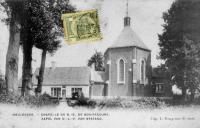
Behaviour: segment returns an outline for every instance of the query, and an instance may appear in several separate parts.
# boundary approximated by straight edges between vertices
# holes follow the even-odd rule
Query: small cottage
[[[103,72],[99,72],[95,71],[91,68],[84,66],[86,67],[51,67],[45,68],[44,76],[43,80],[42,93],[46,93],[55,98],[71,98],[73,93],[80,91],[82,91],[85,97],[88,97],[104,96],[106,92],[105,86],[106,88],[106,86],[103,79]],[[39,68],[37,68],[33,76],[32,85],[33,83],[33,91],[37,86],[37,82],[38,82],[37,78],[39,74]]]
[[[151,86],[152,94],[153,96],[162,97],[168,97],[172,96],[172,89],[170,85],[170,78],[168,73],[163,68],[159,67],[156,67],[152,69],[151,85],[152,87]]]

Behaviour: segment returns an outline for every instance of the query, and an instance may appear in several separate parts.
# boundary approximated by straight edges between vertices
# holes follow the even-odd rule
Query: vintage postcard
[[[0,128],[200,128],[200,53],[200,0],[0,0]]]

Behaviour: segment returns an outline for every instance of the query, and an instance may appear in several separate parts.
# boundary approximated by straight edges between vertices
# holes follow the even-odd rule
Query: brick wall
[[[108,49],[105,54],[104,56],[105,56],[106,73],[110,75],[108,75],[109,80],[108,89],[108,96],[135,96],[140,94],[141,93],[146,93],[146,90],[142,91],[141,90],[143,89],[139,89],[138,91],[138,84],[133,84],[133,80],[139,81],[140,79],[140,61],[141,59],[145,59],[146,61],[146,73],[148,77],[146,78],[146,82],[145,87],[146,85],[147,87],[150,80],[148,78],[150,75],[149,71],[151,67],[151,55],[150,51],[148,51],[134,47],[125,47],[123,48],[116,48]],[[122,84],[117,83],[117,63],[120,58],[124,59],[125,61],[125,82],[126,83]],[[136,61],[136,62],[133,66],[133,59],[137,60]],[[110,66],[106,64],[110,61]],[[141,94],[144,95],[146,94]]]

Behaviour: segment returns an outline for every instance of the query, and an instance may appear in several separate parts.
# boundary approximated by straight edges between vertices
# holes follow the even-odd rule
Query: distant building
[[[166,97],[170,97],[172,96],[172,92],[169,75],[166,71],[167,70],[163,70],[161,67],[157,67],[152,69],[151,85],[152,87],[151,86],[152,94],[153,96]]]
[[[85,97],[87,97],[104,96],[105,94],[104,82],[103,77],[104,72],[97,72],[92,69],[88,67],[48,67],[50,68],[45,68],[43,85],[42,88],[42,93],[46,93],[56,98],[57,97],[71,98],[72,97],[72,93],[80,91],[82,91]],[[39,74],[39,67],[35,72],[33,76],[33,91],[37,86],[37,82],[38,82],[37,78]]]

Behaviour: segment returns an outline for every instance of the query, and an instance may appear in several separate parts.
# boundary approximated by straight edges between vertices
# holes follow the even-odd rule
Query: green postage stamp
[[[75,13],[71,13],[63,14],[62,17],[64,27],[64,31],[65,39],[69,44],[75,44],[80,41],[91,41],[98,40],[102,39],[102,38],[99,25],[98,13],[97,10],[88,10],[86,11],[80,11]]]

